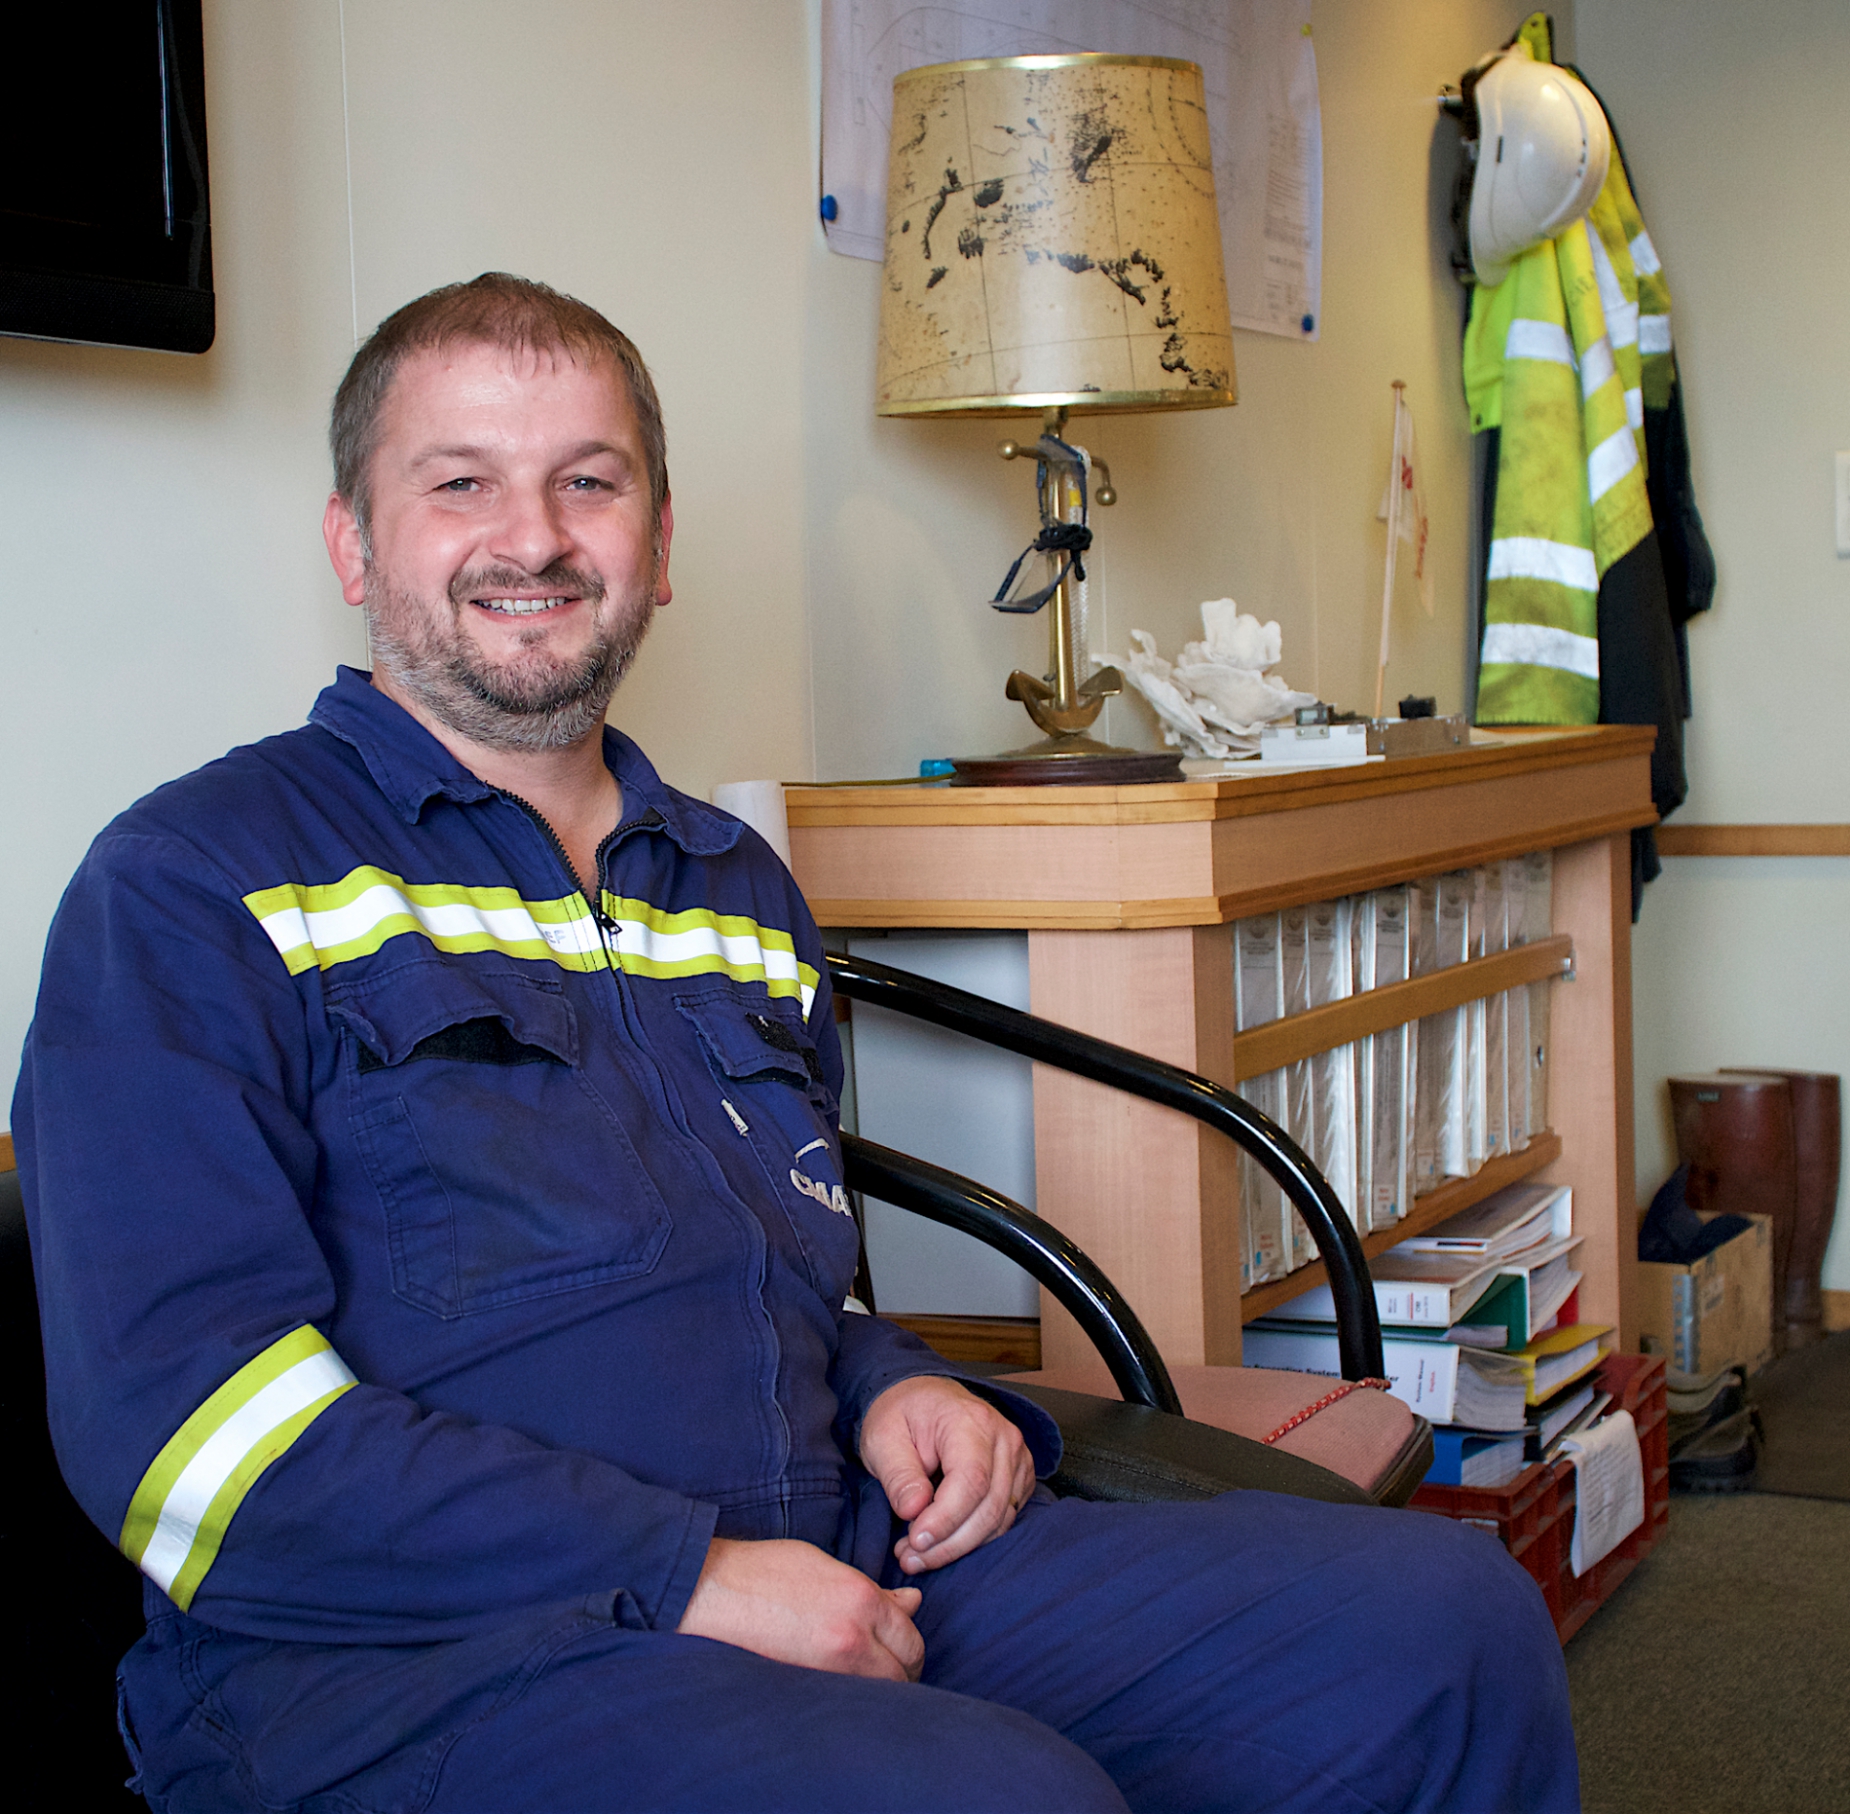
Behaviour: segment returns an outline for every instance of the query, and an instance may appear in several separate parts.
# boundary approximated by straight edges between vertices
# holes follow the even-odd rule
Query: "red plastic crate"
[[[1645,1516],[1643,1523],[1585,1575],[1575,1578],[1571,1565],[1571,1539],[1577,1480],[1570,1460],[1533,1464],[1514,1480],[1495,1490],[1423,1484],[1412,1497],[1412,1506],[1490,1530],[1540,1585],[1562,1643],[1571,1638],[1649,1553],[1666,1528],[1670,1512],[1665,1361],[1660,1357],[1607,1355],[1595,1373],[1598,1385],[1613,1395],[1615,1409],[1629,1410],[1637,1427],[1644,1470]]]

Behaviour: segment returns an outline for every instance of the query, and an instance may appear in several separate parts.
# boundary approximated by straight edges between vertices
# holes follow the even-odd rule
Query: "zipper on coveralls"
[[[615,930],[615,922],[605,911],[602,903],[605,859],[609,850],[628,831],[660,823],[660,814],[651,806],[637,819],[620,824],[601,840],[593,857],[596,874],[595,894],[587,892],[550,821],[532,803],[502,788],[502,795],[525,812],[538,828],[573,886],[573,890],[586,904],[600,933],[600,943],[609,969],[617,969],[610,947],[609,935]]]

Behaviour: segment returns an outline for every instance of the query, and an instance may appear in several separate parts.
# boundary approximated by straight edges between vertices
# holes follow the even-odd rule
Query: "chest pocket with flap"
[[[353,1134],[383,1206],[394,1293],[406,1302],[438,1316],[452,1317],[637,1276],[655,1267],[670,1232],[670,1213],[616,1113],[581,1071],[575,1014],[558,981],[502,973],[478,977],[463,964],[434,959],[408,964],[329,998],[329,1012],[353,1035],[348,1085]]]

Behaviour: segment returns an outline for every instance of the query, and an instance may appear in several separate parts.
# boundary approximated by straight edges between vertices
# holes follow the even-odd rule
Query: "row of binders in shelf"
[[[1543,851],[1339,899],[1292,907],[1235,922],[1233,955],[1237,1090],[1289,1132],[1319,1166],[1363,1235],[1395,1229],[1411,1213],[1416,1199],[1524,1149],[1547,1127],[1548,979],[1571,970],[1569,942],[1552,934],[1552,853]],[[1285,1278],[1317,1257],[1307,1230],[1272,1181],[1250,1161],[1242,1160],[1243,1289]]]

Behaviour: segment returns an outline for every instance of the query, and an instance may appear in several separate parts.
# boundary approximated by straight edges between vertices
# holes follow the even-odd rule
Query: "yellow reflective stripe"
[[[320,1332],[306,1324],[275,1342],[238,1371],[193,1413],[157,1455],[133,1495],[118,1542],[121,1551],[185,1610],[218,1553],[232,1518],[257,1477],[284,1452],[323,1410],[357,1381]]]
[[[277,949],[292,975],[370,955],[394,937],[410,933],[426,938],[440,950],[462,953],[489,950],[532,961],[550,960],[568,969],[593,970],[604,968],[594,918],[581,896],[527,902],[511,888],[409,883],[393,873],[369,865],[357,867],[336,883],[321,885],[290,883],[248,894],[243,900]]]
[[[495,952],[583,971],[603,970],[608,958],[628,974],[658,978],[722,972],[736,980],[763,982],[771,995],[797,999],[807,1017],[819,979],[816,969],[798,960],[792,935],[743,915],[720,914],[703,907],[670,912],[648,902],[603,894],[602,908],[611,926],[602,932],[582,896],[528,902],[510,888],[409,883],[375,866],[359,866],[335,884],[285,884],[249,894],[243,899],[293,975],[371,955],[393,937],[414,933],[447,953]]]
[[[617,966],[627,974],[663,978],[719,973],[738,981],[761,981],[772,996],[797,999],[807,1018],[819,979],[816,969],[798,959],[791,933],[763,926],[748,916],[719,914],[703,907],[670,912],[643,901],[604,893],[601,904],[607,920],[606,943]]]

